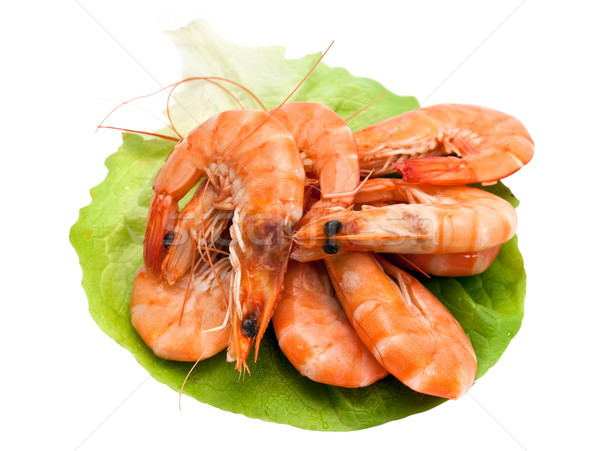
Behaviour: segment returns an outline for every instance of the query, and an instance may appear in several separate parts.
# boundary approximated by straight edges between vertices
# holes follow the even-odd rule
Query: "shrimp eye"
[[[323,250],[328,254],[337,254],[339,251],[339,247],[335,244],[334,240],[328,240],[324,246],[323,245]]]
[[[336,234],[340,232],[342,228],[342,225],[340,221],[334,220],[330,220],[325,223],[324,228],[324,232],[326,236],[331,236]]]
[[[257,316],[254,314],[249,314],[243,321],[241,325],[242,330],[247,337],[252,338],[256,336],[258,332],[258,325]]]
[[[168,250],[172,245],[174,241],[175,235],[173,231],[170,231],[166,233],[163,239],[163,246]]]

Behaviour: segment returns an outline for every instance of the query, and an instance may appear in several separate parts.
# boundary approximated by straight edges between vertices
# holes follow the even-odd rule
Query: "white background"
[[[371,0],[360,2],[200,2],[36,2],[0,13],[2,114],[2,235],[1,397],[3,449],[213,449],[223,447],[241,449],[426,449],[497,450],[597,449],[599,312],[597,197],[600,82],[598,14],[593,2],[512,1],[382,2]],[[506,182],[522,201],[518,211],[520,245],[529,275],[526,314],[521,330],[499,363],[464,398],[410,418],[355,433],[314,433],[230,414],[185,397],[182,412],[177,409],[177,394],[149,378],[132,356],[100,331],[88,314],[77,257],[68,240],[69,227],[77,220],[78,209],[91,201],[87,190],[105,178],[104,159],[119,147],[120,133],[108,131],[94,133],[95,127],[116,102],[143,94],[180,79],[179,55],[160,31],[178,28],[199,17],[206,19],[229,40],[244,45],[285,44],[291,58],[325,49],[332,39],[337,40],[324,62],[382,82],[391,92],[414,95],[424,104],[451,102],[482,104],[511,113],[524,121],[537,144],[533,161]]]

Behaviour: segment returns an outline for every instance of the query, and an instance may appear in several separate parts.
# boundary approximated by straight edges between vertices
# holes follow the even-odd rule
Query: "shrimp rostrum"
[[[179,245],[191,247],[185,244],[190,235],[182,221],[178,221],[178,201],[205,176],[206,184],[199,192],[213,197],[213,207],[232,211],[232,224],[229,229],[231,241],[228,247],[229,257],[233,270],[232,288],[229,297],[232,333],[228,356],[236,359],[238,371],[246,368],[246,359],[254,342],[256,353],[282,289],[284,276],[292,243],[290,238],[295,226],[302,214],[304,186],[304,170],[294,139],[284,127],[265,112],[249,110],[223,112],[211,118],[192,131],[184,140],[177,144],[155,179],[144,244],[145,265],[161,278],[173,283],[192,265],[195,252],[173,250]],[[189,221],[190,226],[201,236],[208,226],[202,221]],[[207,252],[205,258],[210,260],[211,253]],[[207,204],[199,200],[199,205]]]

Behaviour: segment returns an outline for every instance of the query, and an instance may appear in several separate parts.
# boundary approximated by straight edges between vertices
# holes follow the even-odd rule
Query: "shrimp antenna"
[[[346,123],[367,109],[387,95],[390,92],[386,91],[380,95],[369,103],[361,108],[357,111],[347,118],[345,119]]]
[[[228,155],[238,148],[240,145],[257,131],[268,121],[274,116],[277,112],[293,95],[300,87],[323,59],[333,45],[335,41],[332,41],[325,51],[321,55],[308,72],[296,86],[282,102],[277,107],[270,111],[268,117],[257,126],[247,135],[238,143],[232,148],[220,159],[215,168],[212,172],[214,174],[216,170]],[[209,181],[212,176],[213,175],[209,176]]]
[[[397,256],[414,269],[422,274],[426,277],[430,279],[432,277],[428,274],[421,268],[416,264],[402,254],[397,254]]]
[[[308,77],[316,68],[326,55],[333,45],[335,41],[333,40],[312,67],[309,71],[298,84],[276,109],[274,109],[272,115],[276,113],[292,96],[300,87]]]
[[[181,326],[185,309],[185,306],[190,295],[191,286],[193,282],[195,271],[194,271],[196,255],[196,246],[193,246],[192,260],[190,272],[190,277],[189,277],[185,295],[181,308],[180,316],[178,325]]]
[[[262,110],[266,112],[266,108],[259,98],[251,91],[243,85],[232,80],[220,77],[190,77],[172,84],[168,95],[166,113],[171,127],[182,140],[183,138],[175,128],[170,113],[170,99],[172,98],[175,90],[181,84],[197,80],[203,80],[208,82],[217,86],[227,93],[237,104],[241,109],[245,109],[244,106],[236,95],[228,89],[216,81],[215,80],[228,82],[240,88],[253,97],[255,101],[259,104]]]
[[[202,192],[202,198],[200,212],[200,223],[201,227],[200,236],[204,242],[207,242],[206,237],[206,230],[204,218],[204,199],[208,185],[211,183],[212,174],[214,174],[214,171],[211,171],[211,173],[206,181],[204,188]],[[221,283],[220,278],[214,266],[214,264],[209,251],[206,249],[206,254],[207,260],[216,279],[224,298],[228,298],[228,295]],[[201,188],[202,186],[198,187]]]
[[[242,104],[235,94],[216,81],[226,82],[236,86],[246,92],[256,101],[263,111],[266,111],[266,108],[259,98],[250,90],[240,83],[234,81],[223,77],[209,76],[207,77],[190,77],[180,81],[171,84],[149,94],[141,95],[123,102],[119,105],[111,110],[103,119],[97,127],[96,130],[103,128],[106,129],[113,129],[148,135],[176,141],[182,138],[175,128],[170,116],[169,105],[169,101],[175,88],[183,83],[198,80],[203,80],[215,85],[223,90],[237,103],[240,108],[244,109]],[[172,87],[167,102],[167,114],[169,121],[169,127],[178,135],[179,139],[158,134],[103,125],[106,120],[117,110],[123,106],[137,100],[155,95]]]
[[[168,94],[166,105],[166,113],[171,129],[176,133],[180,140],[184,139],[183,137],[176,128],[173,122],[170,110],[170,102],[171,98],[174,98],[174,92],[181,82],[173,84],[173,85]],[[241,109],[245,109],[238,98],[233,93],[223,86],[216,82],[211,80],[206,80],[210,83],[215,85],[219,87],[229,94],[240,107]],[[190,116],[192,115],[188,113]]]
[[[247,93],[253,98],[263,111],[267,111],[267,109],[263,103],[257,95],[253,93],[250,89],[240,83],[233,80],[222,77],[212,76],[208,77],[189,77],[173,84],[177,86],[184,83],[197,80],[214,81],[214,80],[229,83],[241,89]],[[236,99],[235,95],[218,83],[214,83],[229,94]],[[171,86],[167,86],[167,88]]]
[[[165,87],[153,92],[148,94],[141,95],[125,101],[120,104],[114,108],[105,116],[97,127],[96,131],[101,128],[115,128],[113,127],[107,127],[103,126],[104,122],[117,110],[123,106],[140,99],[150,97],[159,93],[166,89],[168,87]]]
[[[369,173],[354,190],[345,192],[331,193],[323,193],[322,192],[321,197],[326,199],[328,198],[332,198],[340,196],[356,195],[366,183],[374,172],[373,168]]]
[[[165,127],[169,127],[169,123],[168,122],[164,116],[160,116],[154,113],[150,110],[134,103],[127,103],[127,106],[140,110],[156,119],[163,124],[164,124]],[[113,103],[121,104],[121,101],[117,101],[109,99],[107,99]]]
[[[200,356],[195,362],[186,375],[180,389],[178,399],[179,410],[181,411],[182,409],[181,404],[181,400],[183,393],[184,388],[187,381],[198,364],[203,360],[205,353],[204,351]],[[220,336],[223,332],[223,331],[219,334]]]
[[[98,125],[97,129],[112,129],[121,131],[147,135],[161,138],[167,140],[176,141],[174,142],[179,142],[179,139],[174,137],[169,136],[156,133],[142,131],[111,126]]]

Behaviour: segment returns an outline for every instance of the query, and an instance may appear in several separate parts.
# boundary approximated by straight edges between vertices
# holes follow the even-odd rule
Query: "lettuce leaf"
[[[132,353],[139,363],[157,380],[176,390],[180,388],[192,364],[162,360],[155,356],[139,337],[130,322],[129,305],[133,277],[142,260],[142,243],[153,180],[173,146],[172,142],[156,139],[148,140],[134,134],[124,134],[122,147],[105,161],[109,173],[102,183],[91,190],[92,203],[81,209],[79,219],[70,232],[70,239],[79,256],[83,272],[83,286],[88,297],[90,314],[103,331]],[[366,388],[346,389],[316,383],[300,375],[278,349],[273,331],[270,327],[265,336],[257,363],[250,364],[251,376],[240,380],[232,364],[226,363],[224,353],[200,363],[186,384],[185,394],[219,408],[253,417],[306,429],[340,431],[366,428],[427,410],[442,403],[443,399],[416,393],[390,376]],[[479,361],[478,378],[495,364],[519,329],[523,315],[525,288],[525,273],[516,237],[503,246],[498,258],[484,274],[465,278],[436,278],[422,281],[450,309],[471,339]],[[198,21],[171,35],[183,56],[185,76],[206,74],[233,79],[247,86],[270,108],[280,103],[310,69],[319,55],[308,55],[299,59],[285,59],[283,47],[255,48],[239,47],[224,40],[203,23]],[[321,63],[291,100],[322,102],[335,110],[343,117],[348,117],[384,92],[384,87],[372,80],[354,77],[343,68],[331,68]],[[213,85],[187,85],[177,97],[178,103],[171,111],[180,131],[185,133],[199,122],[219,111],[235,107],[229,96]],[[419,106],[415,98],[398,96],[390,93],[349,122],[355,130]],[[516,204],[516,200],[508,188],[500,183],[487,188]],[[248,94],[235,87],[230,87],[245,105],[252,108],[254,102]]]

